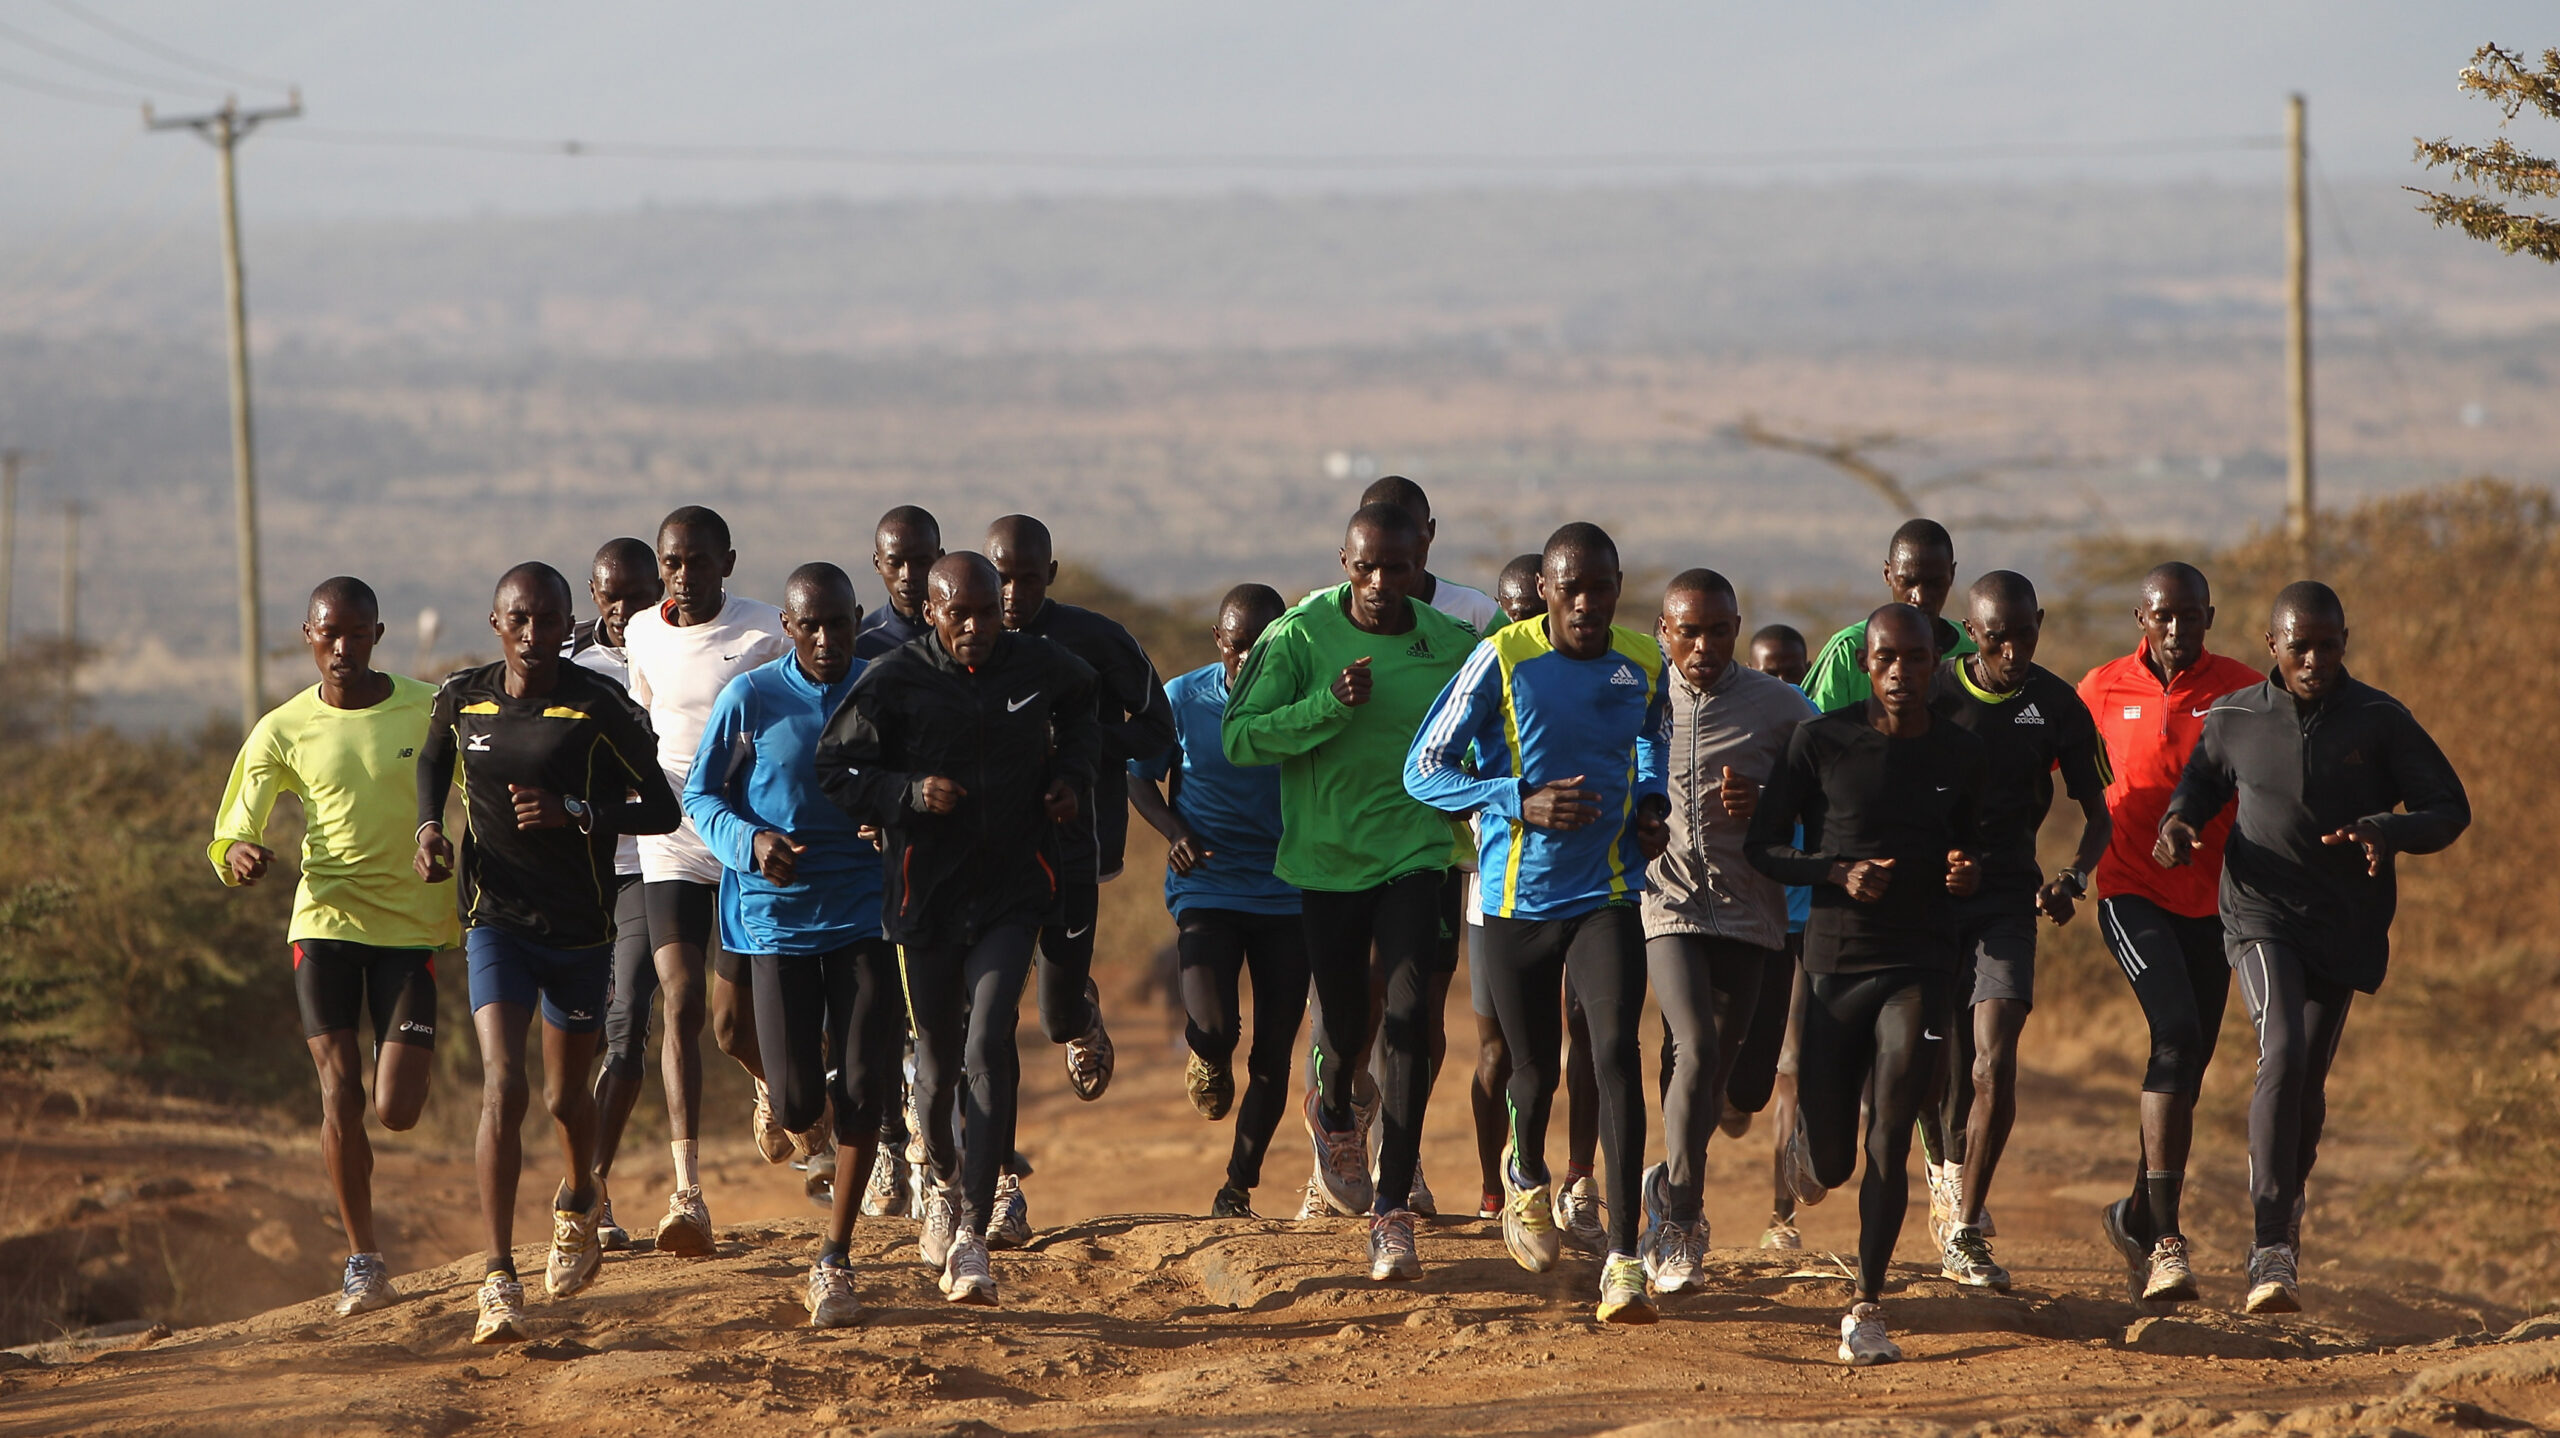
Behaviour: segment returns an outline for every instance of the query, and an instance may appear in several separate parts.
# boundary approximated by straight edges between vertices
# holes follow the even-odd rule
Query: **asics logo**
[[[408,1020],[401,1023],[398,1027],[399,1032],[419,1034],[425,1036],[432,1037],[435,1032],[434,1026],[420,1023],[414,1020]]]
[[[1018,711],[1038,697],[1039,691],[1033,691],[1032,693],[1017,699],[1007,700],[1007,712],[1010,714]]]
[[[465,747],[467,752],[490,752],[490,735],[483,733],[476,733],[469,736]]]
[[[1609,682],[1612,686],[1642,687],[1642,681],[1632,668],[1622,665],[1613,672]]]
[[[2014,723],[2022,725],[2044,725],[2046,721],[2035,704],[2031,702],[2015,716]]]

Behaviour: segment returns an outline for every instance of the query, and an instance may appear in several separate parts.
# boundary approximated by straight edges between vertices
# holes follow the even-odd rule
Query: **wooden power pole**
[[[30,462],[40,457],[15,448],[0,449],[0,660],[7,657],[11,647],[16,514],[20,474]]]
[[[83,507],[76,498],[63,503],[63,543],[60,604],[62,689],[60,726],[63,737],[67,739],[73,731],[76,712],[76,686],[79,663],[78,599],[79,595],[79,530]]]
[[[243,111],[235,99],[227,99],[219,110],[196,116],[160,118],[145,104],[144,117],[147,131],[191,129],[217,149],[229,346],[229,370],[236,511],[242,733],[247,733],[264,713],[262,673],[259,551],[245,295],[239,231],[235,157],[236,146],[266,121],[296,118],[302,113],[297,89],[285,107]]]
[[[2286,240],[2287,276],[2287,389],[2290,431],[2286,533],[2294,550],[2298,577],[2313,577],[2316,568],[2315,501],[2312,425],[2308,211],[2304,96],[2296,92],[2288,98],[2286,126],[2288,173]]]

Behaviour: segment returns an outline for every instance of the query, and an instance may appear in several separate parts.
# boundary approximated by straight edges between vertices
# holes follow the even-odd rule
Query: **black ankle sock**
[[[2156,1241],[2155,1220],[2150,1207],[2146,1183],[2147,1167],[2138,1160],[2134,1170],[2129,1201],[2125,1210],[2125,1226],[2130,1235],[2146,1244]]]
[[[2141,1188],[2151,1221],[2153,1242],[2161,1237],[2180,1233],[2179,1210],[2183,1184],[2183,1171],[2147,1171],[2143,1175]]]
[[[820,1265],[844,1268],[849,1268],[849,1241],[831,1241],[823,1245],[817,1261]]]
[[[497,1255],[489,1258],[485,1266],[484,1272],[490,1274],[502,1274],[511,1279],[517,1278],[515,1265],[511,1255]]]
[[[584,1213],[591,1209],[595,1201],[595,1192],[591,1186],[583,1190],[573,1188],[567,1180],[563,1180],[556,1186],[553,1206],[556,1211]]]

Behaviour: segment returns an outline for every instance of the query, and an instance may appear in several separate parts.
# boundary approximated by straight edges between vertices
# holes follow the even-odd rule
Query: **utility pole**
[[[229,370],[237,531],[241,709],[244,735],[264,713],[260,613],[260,574],[246,313],[237,203],[235,147],[266,121],[298,118],[302,112],[297,88],[285,107],[243,111],[235,98],[227,98],[220,109],[207,114],[161,119],[147,103],[142,110],[147,131],[191,129],[217,150],[229,345]]]
[[[76,682],[79,665],[78,613],[79,575],[79,529],[82,507],[76,498],[63,504],[64,521],[60,603],[62,688],[60,725],[63,737],[67,739],[73,731],[76,705]]]
[[[40,457],[15,448],[0,449],[0,660],[8,657],[11,645],[15,531],[18,487],[22,469]]]
[[[2286,237],[2287,281],[2287,388],[2290,430],[2286,532],[2295,554],[2298,577],[2311,577],[2316,569],[2315,502],[2312,425],[2308,214],[2304,96],[2296,92],[2288,98],[2286,124],[2288,183]]]

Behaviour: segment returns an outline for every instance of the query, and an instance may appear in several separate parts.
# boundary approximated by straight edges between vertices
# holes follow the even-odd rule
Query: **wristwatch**
[[[2074,899],[2085,899],[2088,891],[2089,877],[2086,871],[2075,868],[2066,868],[2056,872],[2055,882],[2064,885]]]
[[[574,796],[563,796],[562,807],[570,821],[583,832],[592,833],[593,808],[584,801]]]

